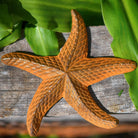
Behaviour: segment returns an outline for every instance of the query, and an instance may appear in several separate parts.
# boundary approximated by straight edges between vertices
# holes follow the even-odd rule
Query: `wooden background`
[[[27,110],[33,96],[39,85],[42,80],[39,78],[27,72],[13,67],[7,66],[0,62],[0,124],[7,122],[11,123],[14,122],[25,122],[26,118]],[[117,76],[111,77],[107,79],[95,84],[90,86],[93,91],[93,95],[95,98],[97,103],[104,109],[112,115],[118,118],[121,123],[126,122],[138,122],[138,114],[133,104],[130,99],[128,89],[129,89],[128,85],[125,80],[123,75],[119,75]],[[111,51],[110,45],[112,41],[112,37],[109,34],[105,26],[100,26],[96,27],[88,27],[89,41],[89,55],[94,57],[107,56],[113,56],[112,49]],[[82,122],[81,124],[90,124],[80,117],[74,109],[63,99],[62,99],[51,109],[43,119],[43,123],[46,122],[52,122],[56,121],[65,122]],[[16,51],[31,51],[30,47],[24,38],[9,46],[5,47],[3,51],[0,52],[0,57],[5,54]],[[70,33],[64,33],[63,36],[67,39]],[[122,95],[119,98],[118,94],[122,89],[123,91]]]

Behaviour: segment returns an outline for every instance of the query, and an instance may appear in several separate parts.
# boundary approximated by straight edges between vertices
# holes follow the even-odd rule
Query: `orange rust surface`
[[[115,134],[124,133],[133,132],[137,132],[138,130],[138,124],[122,124],[115,128],[111,129],[105,129],[90,125],[82,126],[64,126],[59,124],[61,123],[56,123],[56,126],[55,123],[50,123],[52,124],[43,123],[45,124],[42,124],[41,128],[38,134],[38,136],[43,136],[56,135],[60,137],[84,137],[96,135]],[[7,124],[3,127],[4,126],[0,126],[0,136],[14,135],[18,134],[27,135],[27,132],[26,125],[22,123],[19,123],[15,125],[9,124]]]
[[[119,123],[118,119],[111,116],[101,109],[96,103],[91,96],[88,90],[88,86],[95,83],[112,76],[133,71],[136,67],[136,63],[130,60],[118,58],[105,57],[97,58],[87,58],[88,47],[88,43],[87,32],[84,22],[82,18],[76,10],[72,10],[72,28],[70,36],[61,50],[58,56],[48,56],[44,57],[38,56],[33,56],[28,54],[22,53],[13,53],[7,54],[2,57],[2,62],[8,65],[16,67],[22,69],[31,73],[43,79],[43,80],[33,98],[28,110],[27,117],[27,127],[28,131],[31,136],[37,135],[43,117],[50,108],[63,97],[82,117],[91,123],[99,127],[108,129],[116,127]]]

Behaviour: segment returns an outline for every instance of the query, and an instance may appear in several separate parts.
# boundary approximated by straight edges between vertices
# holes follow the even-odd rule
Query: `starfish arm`
[[[100,108],[96,103],[92,97],[91,96],[88,90],[88,87],[85,86],[79,83],[74,78],[74,80],[67,78],[67,80],[65,92],[64,97],[67,102],[79,113],[81,117],[82,117],[89,122],[99,127],[105,128],[107,129],[116,127],[118,125],[119,121],[115,118],[111,116],[102,110]]]
[[[73,63],[71,67],[69,69],[69,75],[73,77],[79,81],[84,85],[88,86],[105,79],[112,76],[121,74],[133,71],[136,67],[136,63],[133,61],[125,59],[117,58],[108,58],[105,57],[101,58],[86,58],[82,59],[77,62]]]
[[[79,59],[83,57],[86,57],[87,56],[88,48],[88,43],[87,32],[84,22],[82,18],[77,11],[73,10],[71,11],[72,17],[72,26],[71,33],[63,48],[61,50],[58,56],[61,61],[65,67],[67,69],[70,63],[79,58]]]
[[[58,70],[63,67],[62,66],[56,57],[52,56],[51,57],[49,56],[50,57],[33,56],[28,54],[15,52],[16,53],[12,53],[4,55],[1,59],[4,64],[16,67],[31,73],[43,79],[47,77],[49,77],[57,75],[62,74],[62,71]]]
[[[35,94],[32,100],[28,110],[27,117],[27,128],[30,135],[33,136],[37,135],[37,133],[39,130],[40,124],[44,115],[46,114],[48,110],[62,98],[63,92],[63,86],[64,80],[62,76],[58,76],[50,79],[44,80],[43,80]]]

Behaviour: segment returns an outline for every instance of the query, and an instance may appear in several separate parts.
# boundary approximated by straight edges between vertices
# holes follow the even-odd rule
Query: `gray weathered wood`
[[[39,85],[42,80],[39,78],[29,73],[16,68],[7,66],[0,62],[0,120],[13,121],[11,120],[21,121],[25,121],[27,110],[33,96]],[[130,99],[128,91],[129,87],[125,80],[123,75],[119,75],[107,79],[95,84],[91,86],[93,91],[97,98],[101,103],[102,107],[106,108],[109,112],[114,113],[113,116],[117,117],[122,121],[126,122],[127,121],[138,121],[138,115],[135,108]],[[89,45],[91,46],[90,51],[90,56],[96,57],[105,56],[113,56],[112,50],[111,50],[110,46],[112,39],[107,30],[105,26],[100,26],[98,27],[92,27],[88,28],[89,36]],[[68,105],[64,99],[62,99],[50,110],[44,120],[47,121],[51,121],[55,120],[56,121],[73,120],[84,121],[71,106]],[[3,52],[0,52],[0,56],[4,55],[4,54],[16,51],[31,51],[29,46],[25,39],[22,39],[11,45],[4,48]],[[118,94],[120,90],[124,90],[123,94],[119,98]],[[63,33],[64,36],[67,40],[69,33]]]

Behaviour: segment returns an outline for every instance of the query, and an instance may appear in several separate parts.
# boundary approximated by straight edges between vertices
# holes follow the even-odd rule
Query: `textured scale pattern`
[[[2,62],[8,65],[16,67],[31,73],[43,79],[30,104],[27,115],[27,128],[30,135],[33,136],[37,135],[43,117],[52,106],[59,101],[62,97],[85,119],[91,123],[97,126],[108,129],[116,127],[119,122],[118,119],[111,116],[101,109],[96,103],[90,94],[88,90],[88,86],[107,78],[116,75],[133,71],[136,67],[136,63],[130,60],[111,57],[91,58],[87,58],[88,47],[88,43],[87,32],[84,22],[82,18],[77,11],[73,10],[71,11],[72,17],[72,28],[71,33],[68,39],[58,55],[56,56],[47,56],[43,57],[39,56],[35,56],[23,53],[16,52],[7,54],[2,57]]]

